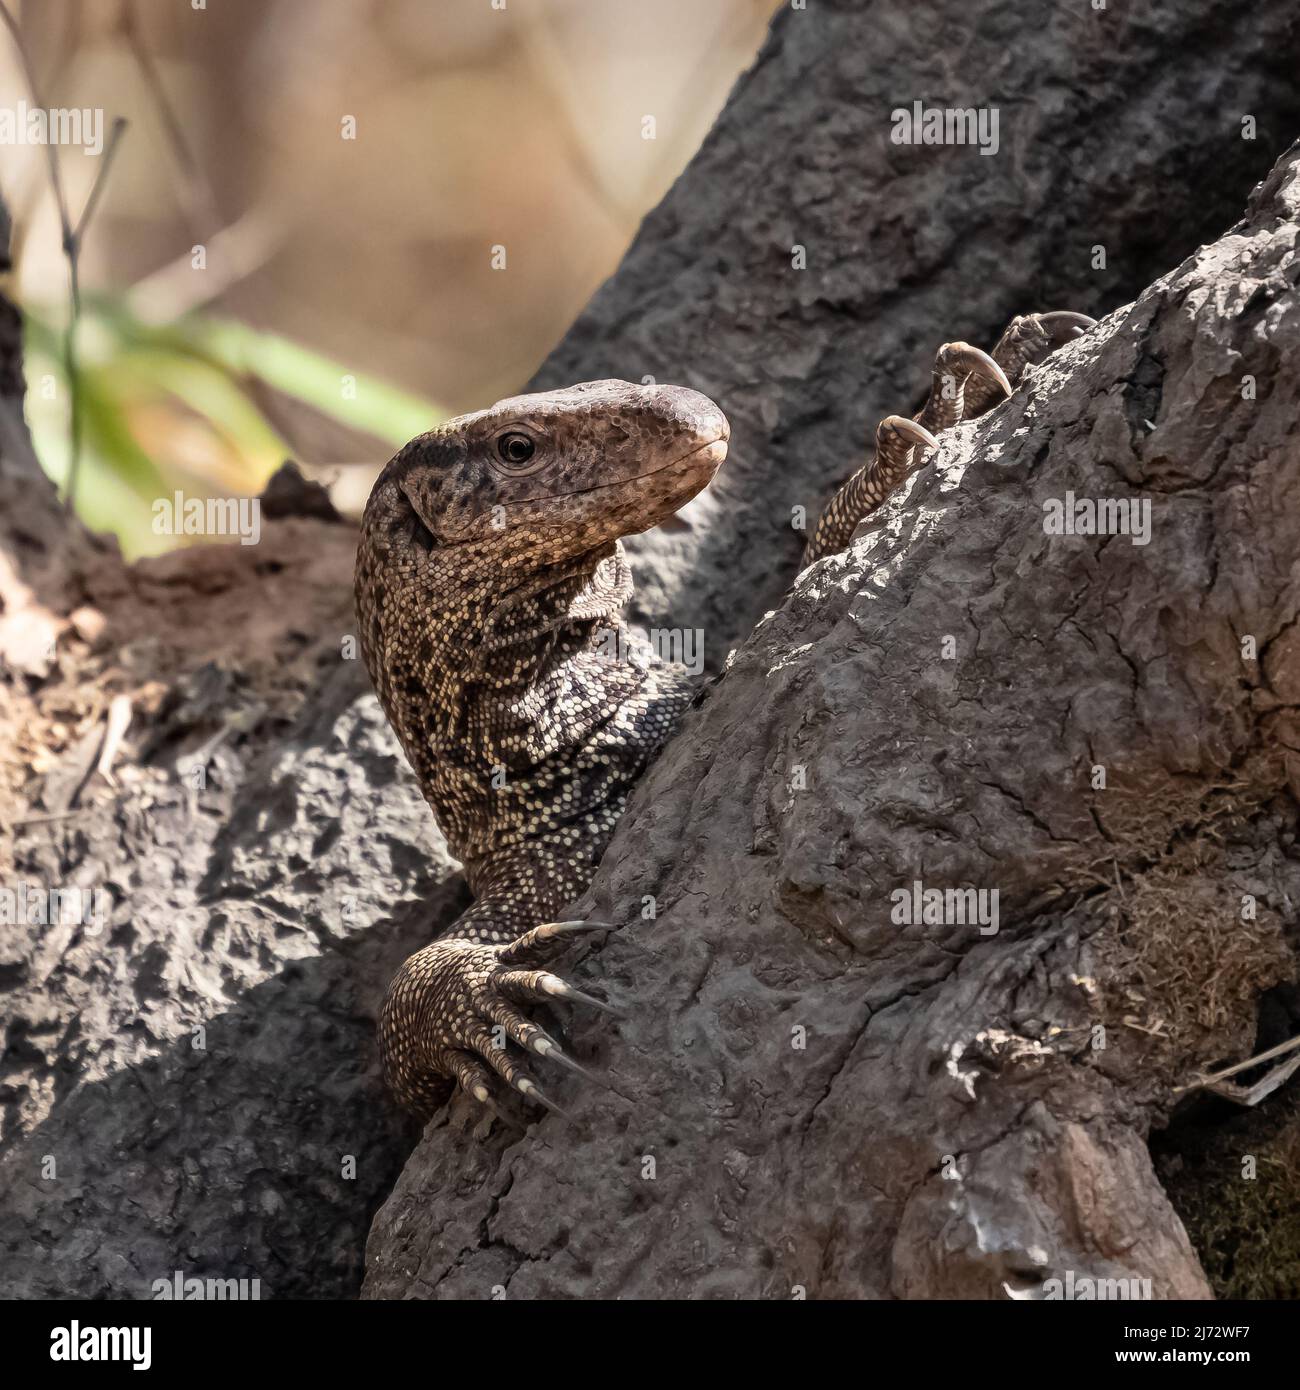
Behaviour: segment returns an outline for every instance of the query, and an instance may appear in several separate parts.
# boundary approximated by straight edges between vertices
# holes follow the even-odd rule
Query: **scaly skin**
[[[497,1079],[555,1109],[515,1054],[493,1038],[495,1028],[524,1050],[582,1071],[520,1007],[557,998],[605,1008],[541,967],[579,932],[606,926],[552,920],[585,891],[636,782],[671,733],[694,693],[681,668],[667,665],[621,626],[632,585],[619,540],[663,522],[709,482],[726,453],[729,427],[710,400],[686,388],[605,381],[508,399],[411,441],[382,471],[365,510],[355,573],[363,654],[378,695],[451,849],[462,862],[476,900],[444,936],[408,958],[390,986],[379,1020],[385,1078],[400,1103],[427,1115],[455,1085],[490,1106]],[[1073,314],[1016,319],[990,357],[963,343],[944,345],[936,359],[931,397],[914,422],[890,416],[877,431],[877,454],[842,487],[819,522],[804,563],[846,545],[856,527],[935,443],[934,434],[1000,400],[1024,370],[1089,321]]]
[[[729,425],[714,403],[688,389],[607,381],[510,399],[414,440],[389,463],[377,481],[364,514],[356,580],[363,653],[377,692],[453,853],[462,861],[476,901],[445,936],[408,959],[390,987],[379,1022],[386,1079],[400,1102],[423,1113],[445,1097],[450,1077],[482,1102],[493,1093],[493,1072],[532,1098],[549,1103],[514,1055],[492,1043],[493,1024],[528,1051],[563,1058],[556,1047],[516,1006],[547,997],[574,997],[568,985],[536,967],[566,943],[563,931],[519,941],[585,890],[635,783],[673,728],[692,695],[684,674],[635,646],[620,621],[632,584],[618,539],[663,522],[708,483],[725,454]],[[622,652],[606,639],[610,628],[620,629]]]

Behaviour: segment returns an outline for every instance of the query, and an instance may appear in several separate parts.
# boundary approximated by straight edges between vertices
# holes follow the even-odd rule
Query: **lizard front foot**
[[[488,944],[455,937],[437,940],[408,958],[390,985],[380,1016],[380,1049],[386,1081],[398,1102],[423,1115],[446,1099],[453,1084],[490,1109],[498,1077],[521,1094],[561,1114],[566,1113],[540,1089],[535,1079],[507,1048],[507,1039],[527,1052],[559,1063],[589,1080],[600,1080],[564,1053],[552,1037],[523,1013],[517,1005],[561,999],[616,1013],[610,1005],[574,987],[548,971],[537,968],[570,944],[575,933],[614,929],[604,923],[566,922],[544,924],[505,944]]]

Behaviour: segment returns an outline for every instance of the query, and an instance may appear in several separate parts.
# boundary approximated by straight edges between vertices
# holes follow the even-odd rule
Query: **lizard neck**
[[[487,554],[431,551],[404,582],[401,601],[387,607],[384,627],[362,643],[379,695],[448,843],[470,872],[502,848],[537,832],[528,808],[544,799],[556,804],[558,787],[574,783],[570,796],[557,799],[579,817],[603,792],[591,774],[593,751],[599,748],[603,777],[609,773],[602,729],[652,681],[646,670],[622,659],[622,644],[603,641],[603,635],[618,629],[633,583],[619,542],[612,542],[577,559],[552,566],[510,570]]]
[[[600,631],[617,625],[634,587],[620,542],[613,542],[579,559],[533,571],[506,588],[492,588],[474,624],[474,649],[451,658],[450,664],[458,665],[466,684],[480,683],[502,692],[531,688],[549,665],[591,647]]]
[[[632,580],[620,543],[614,542],[567,563],[522,570],[503,569],[489,557],[460,557],[453,570],[439,565],[435,601],[416,608],[413,624],[429,647],[428,669],[436,704],[451,718],[471,704],[485,702],[496,706],[533,691],[551,668],[595,646],[599,633],[620,623],[623,607],[632,594]]]

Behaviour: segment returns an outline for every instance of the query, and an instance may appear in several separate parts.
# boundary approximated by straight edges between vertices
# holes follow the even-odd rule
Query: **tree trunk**
[[[1206,263],[1177,313],[1161,290],[1075,347],[979,429],[959,432],[887,530],[803,581],[664,755],[602,871],[600,900],[634,912],[653,893],[659,917],[609,942],[589,969],[637,1007],[622,1033],[580,1031],[630,1098],[573,1097],[585,1127],[472,1144],[439,1126],[423,1141],[374,1231],[370,1292],[732,1292],[995,1292],[1045,1258],[1098,1269],[1139,1212],[1148,1220],[1129,1263],[1159,1269],[1164,1291],[1205,1288],[1185,1238],[1152,1177],[1143,1139],[1191,1068],[1250,1049],[1258,992],[1288,970],[1278,920],[1289,860],[1287,637],[1286,445],[1295,402],[1277,361],[1295,324],[1246,279]],[[15,319],[0,321],[0,714],[3,884],[109,888],[109,923],[1,929],[0,1295],[141,1297],[173,1273],[261,1279],[263,1296],[341,1296],[359,1288],[365,1232],[416,1137],[379,1092],[373,1014],[399,961],[457,914],[466,896],[350,650],[352,528],[303,515],[267,522],[261,546],[192,549],[132,566],[67,519],[29,460]],[[541,374],[539,384],[645,373],[708,390],[733,419],[732,460],[684,524],[633,544],[643,619],[706,631],[713,666],[792,580],[803,538],[789,523],[851,471],[878,418],[911,407],[942,340],[989,341],[1015,311],[1112,308],[1225,224],[1300,120],[1292,7],[1166,0],[1130,14],[950,1],[904,11],[820,3],[783,14],[705,146]],[[1153,545],[1043,538],[1035,499],[1074,485],[1142,490],[1158,502]],[[999,889],[1003,924],[996,937],[889,923],[888,892],[916,880]],[[891,144],[890,111],[914,102],[1000,108],[1000,152]],[[109,701],[124,693],[134,711],[111,784],[94,771]],[[1225,917],[1239,888],[1261,903],[1255,923]],[[1217,926],[1213,988],[1200,949]],[[1258,637],[1256,666],[1237,654],[1242,633]],[[1089,791],[1092,764],[1107,766],[1107,791]],[[1167,998],[1164,963],[1187,971]],[[1236,378],[1259,377],[1248,405]]]

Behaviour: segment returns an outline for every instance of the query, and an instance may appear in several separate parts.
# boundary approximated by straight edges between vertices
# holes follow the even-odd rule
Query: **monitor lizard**
[[[588,1075],[524,1009],[556,998],[601,1009],[609,1006],[544,968],[580,932],[612,929],[609,924],[555,920],[587,888],[631,792],[692,701],[697,685],[621,624],[632,586],[620,539],[664,522],[709,483],[728,452],[729,424],[717,404],[690,388],[605,380],[507,399],[413,439],[382,469],[363,513],[355,582],[362,652],[376,692],[451,850],[462,863],[475,901],[443,934],[407,959],[389,986],[379,1019],[380,1049],[386,1081],[399,1103],[426,1116],[458,1088],[492,1110],[500,1082],[557,1111],[522,1059],[527,1052]],[[936,445],[936,433],[989,408],[1013,389],[1024,369],[1093,323],[1087,316],[1059,312],[1014,319],[990,355],[963,343],[944,344],[936,357],[929,396],[914,419],[890,415],[876,430],[876,450],[829,502],[805,550],[804,566],[846,546],[856,527]]]

